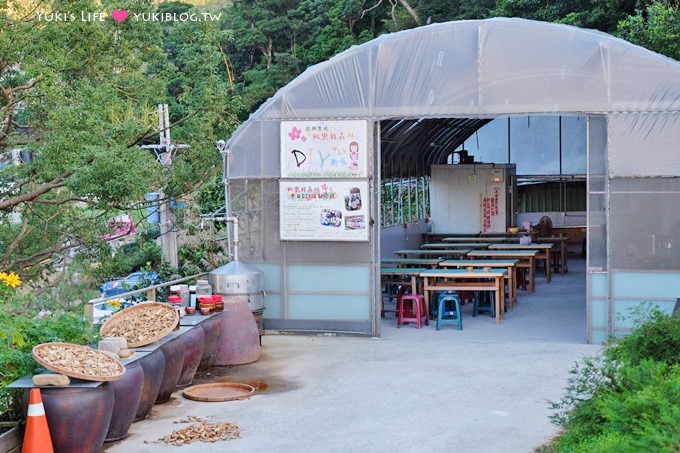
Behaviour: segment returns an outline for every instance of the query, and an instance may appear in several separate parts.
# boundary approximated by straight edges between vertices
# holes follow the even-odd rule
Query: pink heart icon
[[[126,10],[113,10],[111,13],[111,17],[119,23],[125,20],[128,16],[128,11]]]

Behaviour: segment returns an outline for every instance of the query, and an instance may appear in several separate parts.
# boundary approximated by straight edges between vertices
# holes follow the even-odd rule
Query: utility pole
[[[160,198],[160,238],[162,254],[173,267],[178,267],[177,238],[176,217],[170,208],[169,203],[165,196],[164,192],[159,190]],[[168,104],[158,104],[159,133],[159,145],[142,145],[141,147],[145,149],[153,149],[158,162],[166,168],[172,164],[172,160],[177,149],[186,148],[190,145],[182,144],[176,145],[171,142],[170,135],[170,128]]]

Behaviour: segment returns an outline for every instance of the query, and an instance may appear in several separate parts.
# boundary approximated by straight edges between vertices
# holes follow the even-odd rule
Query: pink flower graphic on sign
[[[300,139],[302,131],[296,127],[292,127],[294,128],[288,134],[291,140],[296,141],[294,140]]]

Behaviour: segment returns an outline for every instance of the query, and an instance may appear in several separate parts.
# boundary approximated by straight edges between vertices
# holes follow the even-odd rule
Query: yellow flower
[[[11,273],[7,274],[3,272],[1,273],[0,274],[0,278],[4,281],[7,286],[16,287],[21,285],[21,281],[18,275],[14,273]]]
[[[116,299],[112,299],[107,302],[107,304],[115,309],[119,309],[121,307],[121,303],[120,300]]]

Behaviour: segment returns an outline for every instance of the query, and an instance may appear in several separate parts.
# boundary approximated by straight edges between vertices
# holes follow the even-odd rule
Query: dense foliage
[[[0,0],[0,155],[8,156],[11,150],[24,149],[34,157],[30,164],[3,168],[0,189],[0,271],[14,271],[26,276],[36,272],[36,263],[73,250],[101,257],[109,251],[101,245],[107,219],[121,212],[131,212],[143,205],[145,192],[161,191],[172,199],[192,199],[203,184],[221,171],[215,140],[228,138],[233,129],[268,97],[308,67],[325,60],[351,46],[373,39],[381,34],[443,21],[509,16],[565,23],[610,32],[676,59],[680,57],[680,20],[677,0],[590,0],[586,1],[506,0],[372,0],[337,0],[200,2],[200,6],[172,2],[92,0]],[[112,20],[44,20],[48,12],[110,11],[124,6],[132,15],[141,13],[210,14],[211,20],[194,21]],[[154,154],[139,147],[159,142],[156,105],[168,103],[173,141],[190,146],[176,156],[171,167],[159,165]],[[221,202],[219,190],[200,193],[200,202],[212,208]],[[187,230],[198,222],[189,220]]]
[[[48,258],[74,250],[84,253],[111,253],[102,244],[102,234],[108,232],[106,221],[121,212],[132,211],[143,203],[145,192],[162,191],[170,198],[177,199],[192,192],[219,169],[220,158],[214,144],[217,139],[228,135],[237,123],[235,116],[241,109],[239,97],[230,90],[218,44],[228,38],[218,21],[184,22],[170,25],[153,21],[114,21],[44,20],[45,14],[68,11],[85,12],[109,10],[117,6],[107,1],[80,0],[65,2],[38,2],[37,7],[25,2],[0,3],[0,153],[23,148],[34,157],[29,164],[3,167],[0,188],[0,270],[12,270],[28,277],[41,270],[35,265]],[[190,146],[175,156],[171,167],[160,166],[153,152],[142,149],[140,145],[158,143],[157,106],[160,102],[169,104],[173,140]],[[126,3],[130,13],[156,9],[152,2],[139,0]]]
[[[54,303],[44,300],[39,302],[32,298],[30,293],[21,291],[22,282],[17,274],[0,272],[0,355],[0,420],[17,420],[21,418],[21,390],[16,389],[12,390],[3,388],[8,384],[29,373],[37,371],[37,363],[33,360],[31,352],[34,346],[45,342],[58,341],[79,344],[87,344],[96,339],[96,333],[89,327],[82,315],[82,307],[76,307],[58,302]]]
[[[281,86],[311,65],[323,61],[353,45],[362,43],[385,33],[421,26],[428,23],[496,17],[517,17],[568,24],[586,28],[592,28],[619,36],[650,49],[678,59],[677,47],[680,43],[678,2],[674,0],[570,0],[558,1],[536,0],[412,0],[367,1],[349,0],[336,1],[322,0],[307,0],[300,2],[281,0],[269,0],[265,2],[236,1],[228,16],[235,37],[227,46],[237,91],[242,95],[249,112]]]
[[[677,451],[680,446],[680,356],[680,315],[666,315],[656,311],[627,337],[610,343],[599,357],[585,359],[574,367],[566,394],[561,401],[552,405],[557,410],[552,420],[564,430],[545,450],[558,452],[661,451]]]
[[[115,255],[102,261],[100,265],[91,270],[91,275],[101,280],[105,280],[111,276],[125,276],[131,273],[144,268],[153,269],[158,269],[161,264],[161,251],[159,246],[154,242],[142,241],[135,242],[121,246]]]
[[[621,20],[618,25],[617,34],[624,39],[649,49],[663,54],[676,60],[680,60],[680,2],[676,1],[658,1],[652,2],[643,9],[637,10],[635,15],[630,15]]]

